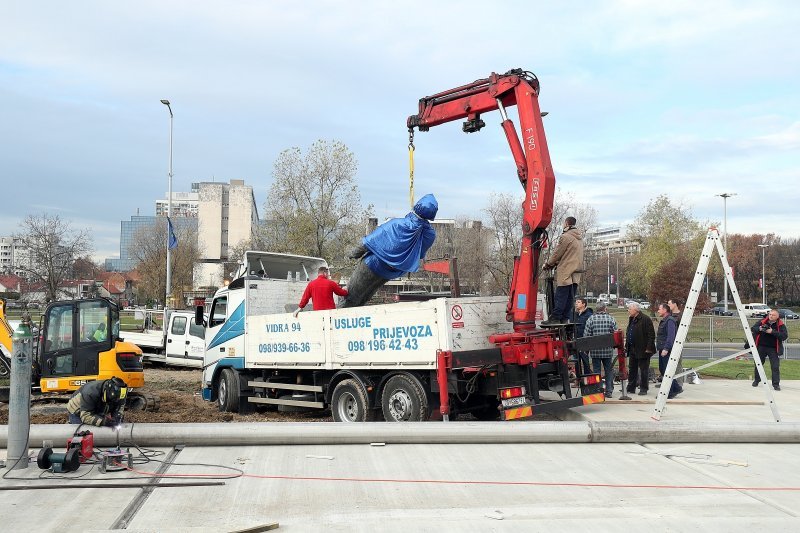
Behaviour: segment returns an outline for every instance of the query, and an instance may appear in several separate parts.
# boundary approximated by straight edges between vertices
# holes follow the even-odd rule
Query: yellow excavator
[[[145,384],[141,349],[136,345],[119,340],[119,309],[116,304],[105,298],[61,301],[49,303],[42,316],[33,361],[33,388],[39,388],[42,394],[64,394],[73,392],[89,381],[102,380],[118,377],[125,381],[130,390],[140,388]],[[10,372],[11,338],[13,331],[7,319],[5,303],[0,300],[0,374]],[[128,408],[157,410],[157,398],[147,396],[132,390],[128,395]]]

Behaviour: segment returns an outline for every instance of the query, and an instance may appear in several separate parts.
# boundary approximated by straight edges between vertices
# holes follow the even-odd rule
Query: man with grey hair
[[[590,316],[586,323],[584,331],[584,336],[593,336],[611,334],[617,329],[617,325],[614,319],[607,311],[607,307],[606,303],[601,301],[596,304],[596,312]],[[594,373],[600,374],[602,366],[605,377],[605,394],[606,398],[612,398],[614,378],[613,361],[613,347],[607,347],[593,350],[589,352],[592,362]]]
[[[626,333],[626,351],[630,360],[631,371],[627,388],[628,393],[633,394],[638,384],[640,388],[639,395],[647,395],[649,386],[649,379],[650,359],[655,352],[655,330],[652,320],[643,314],[639,304],[633,301],[628,304],[629,321]]]

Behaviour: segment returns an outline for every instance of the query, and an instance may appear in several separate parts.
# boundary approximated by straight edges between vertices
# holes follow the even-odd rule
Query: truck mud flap
[[[522,405],[507,409],[501,411],[501,420],[512,420],[528,418],[536,414],[539,414],[558,411],[569,408],[598,403],[602,403],[606,400],[604,394],[602,392],[594,394],[556,401]]]

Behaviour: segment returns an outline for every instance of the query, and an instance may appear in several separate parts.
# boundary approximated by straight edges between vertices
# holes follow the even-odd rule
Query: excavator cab
[[[119,340],[119,309],[112,301],[102,298],[81,300],[61,301],[50,303],[44,312],[38,351],[38,362],[41,391],[62,393],[76,390],[89,381],[109,379],[115,377],[121,378],[131,388],[143,387],[144,379],[141,351],[137,346]]]

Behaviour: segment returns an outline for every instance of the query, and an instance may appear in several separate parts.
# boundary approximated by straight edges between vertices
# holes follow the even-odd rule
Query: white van
[[[751,318],[762,318],[766,317],[771,308],[765,304],[759,303],[750,303],[746,304],[743,304],[743,309],[746,317]]]

